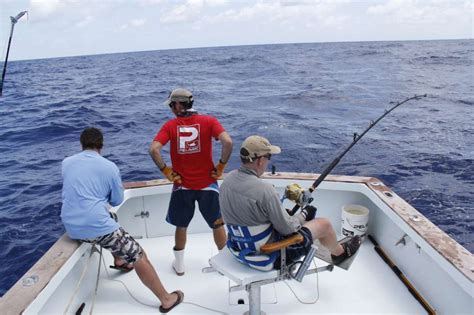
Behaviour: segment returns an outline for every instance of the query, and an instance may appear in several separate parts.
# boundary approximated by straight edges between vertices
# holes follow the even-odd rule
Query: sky
[[[28,16],[24,16],[15,26],[9,60],[38,59],[44,58],[138,51],[201,47],[285,43],[411,40],[473,39],[474,0],[292,0],[97,0],[0,0],[0,54],[0,60],[4,60],[11,27],[10,16],[15,16],[21,11],[28,10]]]

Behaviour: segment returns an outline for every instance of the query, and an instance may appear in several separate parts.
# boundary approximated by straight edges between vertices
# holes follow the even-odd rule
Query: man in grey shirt
[[[240,151],[242,164],[240,168],[229,173],[221,185],[219,200],[223,218],[228,227],[229,235],[228,247],[238,259],[254,268],[266,270],[269,264],[274,264],[275,268],[279,268],[279,257],[273,257],[263,262],[250,259],[252,255],[259,255],[259,248],[266,243],[276,241],[292,233],[299,233],[304,237],[304,241],[300,244],[291,245],[287,250],[287,258],[290,263],[305,255],[316,238],[331,252],[334,264],[339,264],[354,254],[360,246],[360,237],[355,237],[342,244],[338,244],[335,232],[329,220],[322,218],[315,219],[316,208],[312,206],[306,206],[298,215],[290,216],[282,206],[278,194],[273,185],[259,178],[266,170],[272,154],[278,154],[282,151],[279,147],[271,145],[266,138],[254,135],[247,138],[242,144]]]

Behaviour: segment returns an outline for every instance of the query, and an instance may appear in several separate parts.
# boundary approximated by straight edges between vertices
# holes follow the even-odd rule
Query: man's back
[[[173,166],[173,170],[180,174],[183,180],[183,186],[192,189],[201,189],[208,186],[216,180],[211,177],[211,172],[214,168],[214,164],[212,160],[212,138],[216,138],[225,130],[215,117],[204,115],[195,114],[184,117],[178,117],[165,123],[158,133],[154,140],[159,142],[163,145],[170,141],[170,153]]]
[[[253,226],[271,223],[278,232],[283,235],[287,235],[295,232],[300,228],[303,221],[299,221],[299,217],[291,217],[283,210],[279,199],[278,194],[271,184],[264,182],[258,178],[255,172],[242,166],[239,170],[235,170],[229,173],[225,178],[221,186],[220,196],[219,201],[224,221],[226,224],[246,226]]]
[[[82,239],[92,238],[110,233],[120,227],[115,221],[111,219],[107,210],[108,202],[114,206],[119,205],[123,200],[123,190],[119,171],[115,164],[100,156],[100,154],[92,150],[86,150],[73,156],[66,158],[62,164],[63,188],[62,194],[63,202],[61,214],[61,218],[68,234],[71,238]]]

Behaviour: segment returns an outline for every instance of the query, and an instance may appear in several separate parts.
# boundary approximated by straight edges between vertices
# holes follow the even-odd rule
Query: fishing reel
[[[311,192],[308,190],[303,189],[299,184],[293,183],[294,184],[287,185],[285,189],[284,195],[284,199],[288,199],[288,200],[292,201],[301,208],[303,208],[312,202],[314,198],[312,196]]]

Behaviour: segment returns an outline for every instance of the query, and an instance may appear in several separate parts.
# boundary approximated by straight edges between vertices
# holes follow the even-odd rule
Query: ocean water
[[[79,134],[87,126],[98,126],[105,134],[104,156],[119,165],[124,182],[163,177],[148,155],[148,148],[157,130],[173,114],[162,103],[172,88],[186,87],[194,92],[196,110],[216,116],[234,139],[235,147],[227,171],[239,166],[238,147],[246,136],[259,133],[283,148],[283,153],[271,161],[278,171],[321,172],[352,140],[352,133],[362,131],[392,104],[414,95],[427,93],[429,97],[402,105],[373,128],[345,157],[332,173],[378,177],[438,226],[470,251],[474,251],[473,205],[474,201],[474,92],[474,42],[470,40],[450,41],[366,42],[270,45],[155,51],[10,62],[0,104],[0,295],[4,294],[64,232],[59,216],[61,205],[61,160],[80,151]]]

